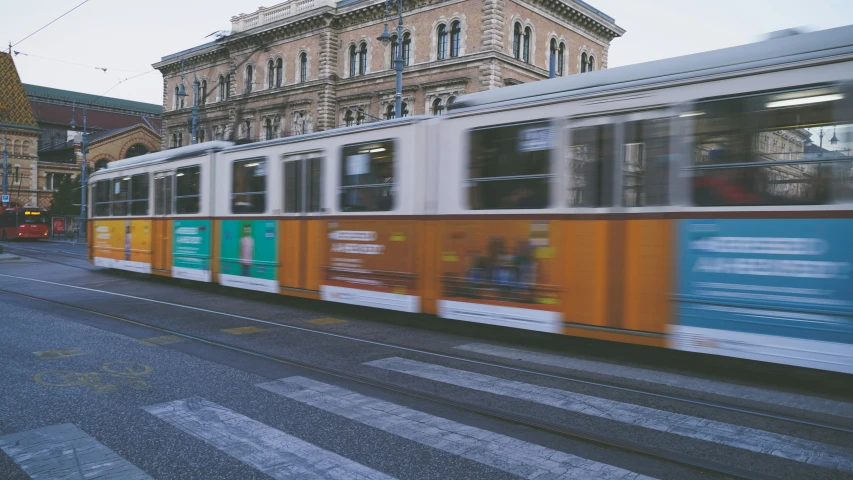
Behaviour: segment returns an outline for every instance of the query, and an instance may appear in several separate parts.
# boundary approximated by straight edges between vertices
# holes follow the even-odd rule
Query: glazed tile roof
[[[38,127],[35,117],[11,55],[0,51],[0,116],[0,122],[9,125],[31,127]]]

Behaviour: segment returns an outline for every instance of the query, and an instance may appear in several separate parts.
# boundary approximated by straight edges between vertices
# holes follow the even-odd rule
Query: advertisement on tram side
[[[211,282],[210,257],[210,242],[211,220],[175,220],[173,224],[173,255],[172,276],[176,278],[207,282]]]
[[[420,298],[417,294],[416,250],[417,244],[415,225],[410,221],[383,221],[335,220],[328,223],[328,252],[321,289],[322,298],[330,301],[410,312],[420,312]]]
[[[853,236],[853,219],[725,219],[721,220],[683,220],[679,226],[679,249],[680,256],[677,319],[670,328],[672,348],[853,373],[853,252],[850,248],[850,240]]]
[[[278,221],[265,219],[247,220],[225,220],[221,221],[220,250],[221,273],[219,277],[220,283],[225,286],[275,293],[280,292],[277,276],[277,251]]]
[[[93,230],[95,238],[93,244],[94,248],[93,258],[95,266],[125,270],[140,273],[151,273],[152,244],[151,237],[152,227],[151,220],[126,220],[95,220]]]
[[[441,239],[440,264],[441,286],[438,310],[441,317],[540,331],[561,333],[562,321],[559,290],[555,276],[556,268],[557,248],[551,238],[550,226],[548,220],[509,220],[505,221],[445,221]]]

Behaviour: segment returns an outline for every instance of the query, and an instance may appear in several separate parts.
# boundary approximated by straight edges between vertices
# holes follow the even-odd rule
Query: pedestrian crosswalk
[[[535,443],[435,414],[306,377],[292,376],[255,385],[257,395],[266,395],[265,401],[281,402],[280,411],[286,415],[294,408],[312,408],[329,418],[338,418],[341,423],[361,428],[380,438],[376,445],[393,445],[395,439],[404,439],[414,449],[429,449],[520,478],[562,480],[578,478],[621,480],[650,479],[649,473],[608,455],[592,457]],[[784,459],[847,474],[853,473],[853,450],[836,445],[771,432],[493,376],[405,358],[391,357],[364,363],[372,370],[390,372],[468,390],[474,395],[494,395],[592,417],[596,420],[617,422],[678,437],[684,437]],[[334,452],[312,443],[310,439],[266,424],[251,417],[240,404],[227,407],[204,398],[192,397],[143,406],[139,413],[185,441],[199,441],[257,471],[273,478],[387,480],[395,472],[381,471],[384,464],[359,457],[365,450]],[[144,480],[152,477],[111,449],[105,440],[72,424],[60,424],[0,436],[0,449],[32,479],[81,478]]]

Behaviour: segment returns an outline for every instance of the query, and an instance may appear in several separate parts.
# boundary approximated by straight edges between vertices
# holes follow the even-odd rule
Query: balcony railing
[[[333,0],[290,0],[270,7],[261,7],[256,12],[249,14],[241,14],[232,18],[232,33],[241,32],[278,21],[288,17],[314,9],[326,6],[335,7],[337,1]]]

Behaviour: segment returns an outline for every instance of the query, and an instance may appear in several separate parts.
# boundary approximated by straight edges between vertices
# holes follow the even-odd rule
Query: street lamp
[[[86,235],[86,231],[85,227],[86,223],[87,193],[87,159],[88,141],[87,137],[88,133],[87,128],[87,108],[83,104],[83,130],[81,138],[81,150],[82,154],[81,173],[81,207],[78,228],[78,233],[81,239],[85,239]],[[70,124],[71,129],[76,129],[77,124],[75,116],[76,110],[76,104],[72,108],[72,118]]]
[[[3,133],[3,154],[2,152],[3,160],[2,185],[2,194],[4,197],[8,195],[8,166],[7,143],[7,132],[4,124]],[[9,115],[8,111],[4,109],[3,111],[0,111],[0,123],[5,123],[8,121]]]
[[[197,144],[198,118],[198,87],[199,87],[197,74],[194,69],[193,73],[194,77],[193,90],[193,97],[191,129],[191,144]],[[184,61],[182,58],[181,63],[181,83],[177,95],[180,97],[187,97],[188,95],[185,89],[184,82],[185,78],[184,71]]]
[[[402,75],[404,66],[402,37],[403,33],[402,4],[402,0],[397,0],[398,20],[398,24],[396,29],[397,35],[398,46],[395,58],[393,58],[393,66],[396,73],[395,102],[395,118],[402,118]],[[388,30],[389,7],[395,3],[394,0],[386,0],[385,5],[385,23],[384,32],[377,38],[386,48],[393,40]]]

